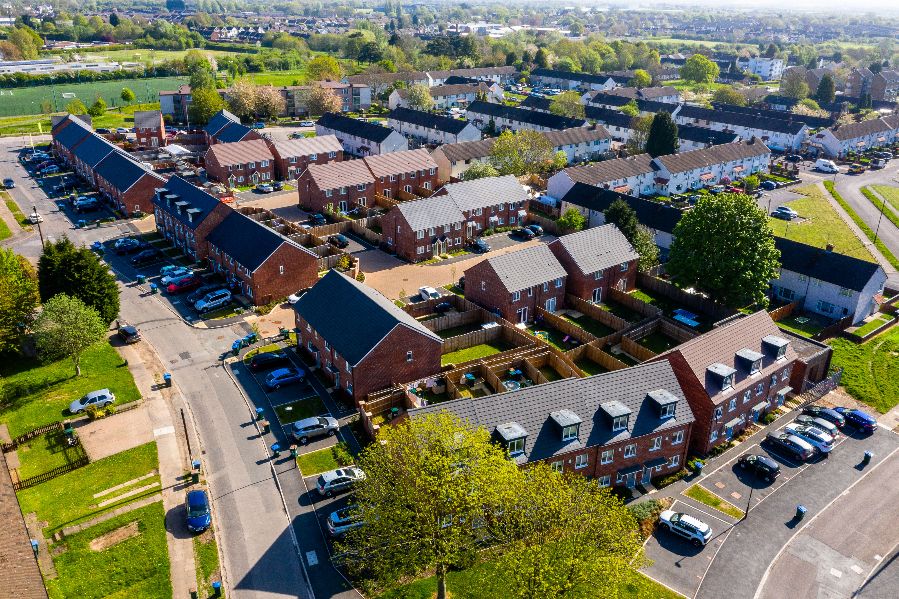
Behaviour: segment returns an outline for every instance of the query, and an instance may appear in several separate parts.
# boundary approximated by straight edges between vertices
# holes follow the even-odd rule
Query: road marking
[[[884,557],[878,554],[875,554],[874,557],[875,561],[881,561],[883,558]]]
[[[857,574],[862,574],[863,570],[861,567],[856,564],[853,564],[850,569]]]
[[[175,430],[174,426],[168,426],[159,428],[153,430],[154,437],[159,437],[171,434],[173,434]]]
[[[318,564],[317,554],[315,550],[311,550],[306,552],[306,559],[309,566],[314,566]]]
[[[842,577],[842,573],[841,571],[834,568],[830,568],[830,574],[835,577],[837,578],[841,578]]]
[[[679,502],[689,509],[694,510],[702,514],[706,515],[719,521],[730,527],[734,527],[734,523],[730,522],[719,517],[702,509],[697,508],[692,505],[680,500],[676,499],[672,505],[672,510],[674,504]],[[701,503],[694,499],[693,501],[697,501],[697,503]],[[708,509],[714,509],[713,507]]]

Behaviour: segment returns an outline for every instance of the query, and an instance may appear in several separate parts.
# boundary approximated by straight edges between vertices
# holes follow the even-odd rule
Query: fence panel
[[[421,322],[422,325],[434,332],[439,332],[456,327],[481,322],[482,315],[480,311],[476,310],[450,313],[444,316],[427,320]]]
[[[582,343],[588,343],[597,339],[596,337],[582,328],[554,314],[549,312],[538,306],[537,311],[538,318],[543,318],[544,321],[554,328],[558,329],[559,331],[576,339]]]
[[[444,340],[443,347],[443,352],[447,353],[487,343],[495,340],[500,337],[502,331],[502,327],[496,327],[488,329],[483,329],[450,338]]]
[[[60,422],[54,422],[31,430],[18,436],[11,440],[11,442],[2,445],[2,451],[5,452],[13,450],[19,445],[34,438],[45,434],[52,431],[63,429],[63,424]]]
[[[637,342],[626,336],[621,338],[621,348],[627,353],[641,362],[647,361],[657,356],[656,353],[641,345]]]
[[[609,299],[624,306],[629,309],[640,314],[645,317],[653,317],[662,315],[662,310],[656,307],[619,290],[614,288],[609,288]]]
[[[840,334],[847,328],[852,325],[853,317],[850,315],[826,327],[814,335],[812,338],[817,341],[824,341]]]
[[[33,477],[18,481],[13,484],[14,490],[19,490],[28,488],[48,481],[52,479],[87,465],[90,459],[85,455],[70,463],[56,468],[52,470]]]
[[[621,331],[631,326],[630,322],[611,313],[574,295],[568,294],[566,297],[566,304],[573,309],[586,315],[611,328],[616,331]]]
[[[530,222],[540,225],[544,230],[545,233],[559,236],[561,230],[556,221],[533,211],[529,211],[527,217]]]

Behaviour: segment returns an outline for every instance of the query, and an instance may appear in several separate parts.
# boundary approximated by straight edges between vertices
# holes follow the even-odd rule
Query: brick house
[[[274,157],[275,175],[278,180],[286,180],[295,179],[308,168],[309,164],[325,164],[332,161],[343,161],[343,149],[337,138],[331,135],[320,136],[322,137],[303,138],[281,141],[265,140]]]
[[[431,193],[437,186],[437,165],[425,149],[417,149],[366,157],[362,159],[374,178],[375,193],[396,199],[400,190],[410,194],[418,194],[420,189]]]
[[[341,389],[358,403],[370,393],[404,381],[414,380],[440,371],[442,339],[373,289],[335,270],[331,270],[294,304],[299,348],[315,362],[335,388]]]
[[[603,301],[611,288],[626,292],[634,290],[639,255],[614,224],[606,224],[601,226],[562,236],[550,243],[549,248],[559,261],[568,274],[567,292],[587,301],[598,303]]]
[[[526,323],[537,317],[537,307],[553,312],[563,306],[567,274],[561,264],[546,245],[540,244],[493,257],[477,263],[465,271],[465,298],[501,316],[512,323]]]
[[[241,124],[240,119],[236,116],[226,110],[222,110],[212,117],[203,129],[206,137],[207,145],[212,145],[220,143],[234,143],[242,141],[255,140],[259,140],[263,139],[261,135],[256,130]]]
[[[396,252],[397,256],[412,262],[416,262],[429,259],[434,256],[444,254],[456,249],[461,249],[471,241],[473,228],[464,226],[465,216],[448,196],[442,195],[423,199],[399,203],[382,216],[382,224],[383,238],[388,250]]]
[[[748,426],[765,413],[783,404],[785,396],[792,390],[789,383],[792,368],[797,358],[790,341],[763,309],[751,315],[736,319],[684,343],[653,359],[670,361],[696,419],[690,447],[693,454],[705,455],[714,447],[737,436]]]
[[[158,110],[152,111],[135,111],[134,116],[134,127],[138,146],[151,147],[161,147],[166,145],[165,125],[163,119],[162,113]]]
[[[505,226],[512,226],[525,222],[528,196],[524,188],[513,175],[496,177],[486,177],[474,180],[447,184],[437,192],[448,195],[465,216],[466,226],[472,229],[466,233],[469,239],[479,235],[482,230]]]
[[[231,187],[250,185],[272,181],[274,177],[275,163],[274,157],[264,140],[256,139],[231,143],[221,143],[210,146],[205,155],[205,166],[208,178],[227,184]]]
[[[300,289],[310,288],[318,279],[318,256],[309,250],[238,211],[231,211],[207,236],[209,262],[213,271],[223,275],[231,286],[247,297],[256,305],[263,305],[284,298]]]
[[[346,212],[358,206],[374,206],[375,180],[367,166],[363,160],[347,160],[322,164],[312,164],[297,178],[297,185],[299,206],[306,210],[320,212],[324,210]]]
[[[537,462],[547,462],[554,471],[580,474],[594,478],[600,486],[633,486],[649,483],[652,478],[678,472],[685,463],[694,418],[684,393],[670,364],[651,363],[581,379],[571,378],[476,399],[464,398],[410,411],[408,416],[413,419],[440,412],[451,412],[473,426],[482,427],[491,433],[493,440],[507,450],[511,459],[521,466]]]
[[[72,165],[77,173],[83,178],[90,182],[92,186],[96,184],[95,177],[95,169],[100,162],[113,152],[121,152],[122,150],[103,137],[97,134],[92,132],[92,134],[86,137],[78,144],[72,150],[73,158]]]
[[[67,115],[51,129],[51,146],[58,156],[64,160],[67,164],[72,164],[74,160],[74,148],[86,138],[94,133],[91,127],[73,115]]]
[[[206,239],[210,232],[232,212],[232,208],[215,197],[175,175],[165,182],[165,186],[156,189],[156,194],[153,201],[155,220],[157,232],[198,262],[206,258],[208,249]]]
[[[153,212],[153,199],[155,195],[155,190],[164,184],[165,180],[147,167],[121,152],[113,152],[100,162],[95,171],[95,180],[98,190],[112,202],[116,209],[127,215],[138,213],[144,213],[149,214]]]
[[[182,85],[176,90],[159,91],[160,111],[163,115],[170,115],[175,122],[186,122],[188,118],[188,113],[189,107],[192,101],[192,92],[189,85]]]

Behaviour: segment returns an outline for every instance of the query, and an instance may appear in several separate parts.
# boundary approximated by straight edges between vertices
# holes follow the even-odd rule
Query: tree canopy
[[[469,181],[486,177],[494,177],[500,175],[499,171],[492,165],[488,162],[475,162],[462,174],[461,179],[465,181]]]
[[[637,234],[639,223],[636,213],[627,202],[621,199],[617,199],[609,205],[607,209],[603,212],[606,223],[615,225],[628,241],[632,243]]]
[[[84,351],[102,339],[107,330],[107,326],[95,309],[86,305],[77,298],[60,293],[44,303],[43,309],[35,320],[33,328],[38,355],[44,360],[72,359],[76,376],[81,376],[80,359]]]
[[[319,55],[309,61],[306,68],[311,80],[339,80],[341,71],[339,62],[333,56]]]
[[[784,96],[800,100],[808,96],[809,92],[809,87],[805,80],[804,74],[801,71],[801,69],[790,69],[785,72],[780,84],[780,93]]]
[[[80,300],[98,312],[104,323],[108,324],[117,317],[120,308],[119,291],[115,277],[109,272],[108,268],[95,254],[85,247],[76,247],[66,236],[56,241],[46,243],[38,263],[38,277],[40,296],[45,303],[57,294],[65,293]]]
[[[636,69],[632,78],[629,82],[629,85],[634,86],[632,87],[642,88],[650,86],[652,82],[652,78],[650,74],[646,70],[642,69]]]
[[[828,74],[824,74],[819,82],[815,92],[814,99],[819,103],[829,104],[835,101],[835,86],[833,78]]]
[[[408,90],[408,99],[409,107],[413,109],[425,111],[429,110],[434,106],[434,101],[427,85],[421,84],[413,84]]]
[[[645,151],[653,157],[668,155],[676,153],[679,146],[677,125],[672,118],[670,113],[666,112],[659,112],[653,118],[647,137],[645,147]]]
[[[550,112],[554,114],[571,118],[579,118],[583,119],[585,116],[585,107],[581,102],[581,97],[578,92],[572,90],[563,92],[555,96],[550,103]]]
[[[560,217],[557,222],[558,226],[565,232],[574,232],[579,231],[585,228],[587,224],[587,219],[582,215],[578,209],[572,207],[567,209]]]
[[[720,103],[738,106],[747,106],[747,101],[745,96],[733,88],[728,86],[729,87],[720,87],[713,93],[712,100]]]
[[[188,109],[188,114],[192,123],[196,125],[201,125],[205,124],[217,113],[225,108],[225,102],[221,96],[215,88],[207,87],[202,87],[198,89],[192,89],[192,100]]]
[[[8,248],[0,248],[0,354],[17,351],[21,345],[22,337],[31,324],[40,299],[38,288],[37,276],[32,266],[24,257],[17,254]]]
[[[522,130],[515,132],[506,130],[496,140],[491,152],[490,163],[502,175],[512,174],[518,176],[536,173],[541,173],[551,168],[553,164],[553,147],[543,134],[532,130]]]
[[[713,83],[720,73],[720,69],[718,65],[701,54],[695,54],[687,59],[680,71],[681,76],[684,80],[696,83],[704,83],[708,84]]]
[[[342,100],[333,89],[323,87],[320,83],[317,82],[312,84],[306,95],[306,106],[310,115],[319,116],[328,112],[340,112],[342,107]]]
[[[126,103],[130,104],[134,102],[136,98],[135,92],[129,88],[123,87],[120,94],[121,99]]]

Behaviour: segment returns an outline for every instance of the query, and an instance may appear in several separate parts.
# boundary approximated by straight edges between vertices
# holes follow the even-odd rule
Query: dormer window
[[[744,348],[739,350],[736,354],[737,361],[743,365],[750,374],[756,374],[762,369],[762,360],[764,356],[760,353],[747,348]]]
[[[600,406],[610,419],[612,424],[612,431],[616,432],[628,429],[629,417],[632,411],[619,401],[612,401],[601,404]]]
[[[676,396],[664,389],[659,389],[648,393],[647,398],[654,403],[659,412],[659,418],[664,419],[674,417],[678,400]]]
[[[550,417],[557,425],[561,432],[561,437],[562,441],[578,440],[579,430],[579,426],[582,421],[578,415],[569,410],[560,410],[551,413]]]
[[[734,385],[736,370],[733,368],[720,363],[716,363],[709,366],[707,370],[710,377],[719,384],[722,391],[732,388]]]
[[[762,339],[762,345],[765,351],[775,359],[780,360],[785,358],[789,341],[781,337],[773,335],[769,335]]]
[[[510,457],[514,457],[524,453],[527,434],[526,430],[518,424],[514,422],[510,422],[496,427],[495,432],[501,441],[505,445]]]

